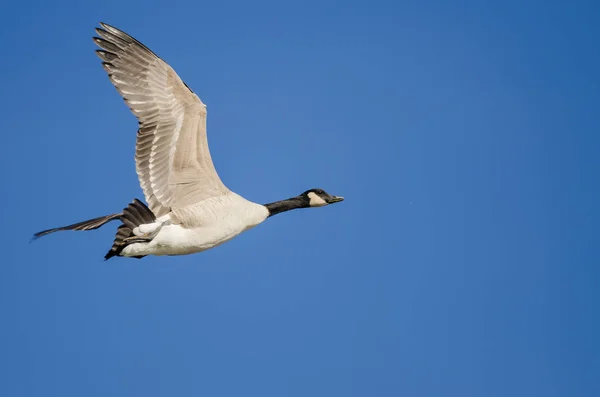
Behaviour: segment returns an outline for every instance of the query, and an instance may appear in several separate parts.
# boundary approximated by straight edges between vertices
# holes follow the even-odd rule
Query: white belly
[[[123,256],[157,255],[182,255],[200,252],[217,246],[230,240],[241,233],[263,222],[268,217],[268,212],[265,207],[248,201],[232,192],[231,195],[201,203],[195,204],[192,212],[200,220],[194,227],[185,227],[180,224],[164,224],[156,236],[149,243],[135,243],[125,247],[121,254]]]
[[[243,229],[230,229],[224,230],[217,227],[209,227],[190,229],[186,229],[179,225],[168,225],[163,227],[154,239],[148,243],[136,243],[128,246],[122,251],[122,256],[154,255],[182,255],[200,252],[217,246],[233,238],[245,230]]]

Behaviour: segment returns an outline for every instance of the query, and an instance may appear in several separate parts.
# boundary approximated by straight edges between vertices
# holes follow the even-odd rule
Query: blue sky
[[[600,6],[591,1],[442,2],[281,2],[105,1],[97,3],[16,1],[3,11],[0,98],[4,154],[0,159],[3,187],[2,263],[0,270],[0,395],[5,396],[469,396],[600,396],[599,251],[600,89]],[[228,187],[249,199],[264,204],[317,186],[347,198],[344,203],[323,209],[294,211],[276,217],[214,250],[186,257],[103,260],[117,225],[111,225],[94,232],[56,234],[29,244],[34,231],[119,211],[134,197],[142,197],[132,162],[137,123],[103,72],[91,38],[99,21],[109,22],[138,38],[171,64],[207,105],[209,141],[217,170]]]

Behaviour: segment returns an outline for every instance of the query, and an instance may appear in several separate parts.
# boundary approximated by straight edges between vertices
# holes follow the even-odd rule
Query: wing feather
[[[139,122],[135,157],[137,174],[148,205],[157,218],[173,209],[181,208],[205,199],[227,193],[228,189],[223,185],[212,163],[206,135],[206,107],[181,79],[171,67],[139,41],[118,29],[101,22],[102,28],[96,28],[99,37],[94,37],[94,41],[100,48],[97,52],[111,81]]]

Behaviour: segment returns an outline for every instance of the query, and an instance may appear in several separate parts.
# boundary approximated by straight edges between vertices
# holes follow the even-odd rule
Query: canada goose
[[[114,242],[104,259],[116,256],[140,258],[149,255],[184,255],[203,251],[214,247],[265,221],[268,217],[293,209],[324,206],[342,201],[343,197],[333,196],[320,189],[310,189],[295,197],[263,205],[254,203],[229,190],[221,181],[212,163],[206,136],[206,107],[195,93],[183,82],[169,65],[136,39],[109,25],[102,23],[93,40],[101,49],[96,51],[111,81],[139,121],[135,157],[137,174],[148,206],[136,199],[121,212],[96,218],[70,225],[38,232],[34,239],[56,231],[69,230],[94,230],[113,220],[120,220],[122,224],[118,228]]]

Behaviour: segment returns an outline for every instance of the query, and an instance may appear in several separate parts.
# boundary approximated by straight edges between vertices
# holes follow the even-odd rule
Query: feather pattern
[[[209,151],[206,133],[206,107],[197,95],[192,92],[171,67],[144,45],[129,35],[109,25],[101,23],[102,28],[95,29],[99,36],[93,39],[101,49],[96,52],[103,61],[103,66],[113,84],[139,122],[135,158],[138,177],[147,202],[152,212],[158,217],[168,213],[173,209],[182,208],[206,199],[226,195],[229,191],[220,179],[214,167]]]

